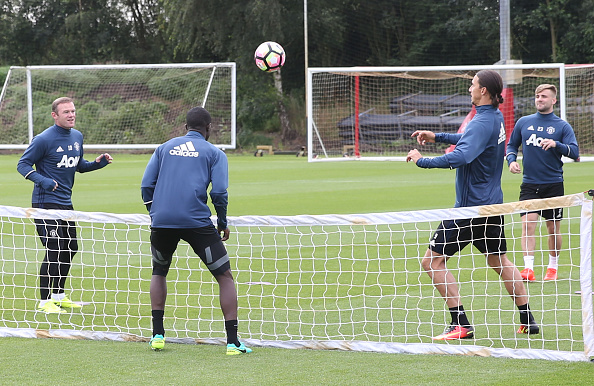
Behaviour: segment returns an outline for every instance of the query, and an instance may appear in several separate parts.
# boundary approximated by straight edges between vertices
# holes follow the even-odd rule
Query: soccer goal
[[[239,332],[242,340],[254,347],[303,348],[372,351],[387,353],[452,354],[576,361],[585,361],[594,356],[594,322],[592,304],[592,199],[581,193],[554,198],[477,207],[401,212],[342,215],[258,216],[228,217],[234,235],[227,243],[239,296]],[[59,337],[129,341],[147,341],[151,335],[149,285],[152,272],[149,239],[149,216],[34,209],[0,206],[0,336],[41,337]],[[539,281],[527,284],[531,307],[542,332],[537,335],[516,334],[519,324],[518,312],[496,273],[488,267],[484,256],[470,246],[448,261],[449,268],[460,285],[462,300],[475,330],[475,339],[435,343],[431,337],[441,334],[450,321],[447,307],[419,263],[440,220],[504,215],[510,261],[522,262],[520,211],[565,207],[565,217],[562,223],[563,247],[559,261],[559,279],[553,282]],[[225,335],[218,297],[218,289],[212,277],[187,245],[182,243],[176,254],[168,279],[168,294],[165,321],[168,342],[224,344]],[[39,265],[45,252],[35,233],[33,218],[66,218],[77,222],[81,250],[75,257],[67,285],[70,298],[83,304],[82,310],[59,314],[36,312]],[[546,269],[547,233],[545,222],[540,222],[536,230],[535,273],[541,280]]]
[[[477,72],[483,69],[492,69],[500,72],[504,81],[504,103],[499,106],[504,115],[508,138],[518,118],[535,113],[534,92],[538,84],[547,83],[554,84],[560,89],[555,113],[570,123],[574,129],[582,154],[594,154],[594,65],[536,64],[428,67],[362,67],[340,68],[308,68],[309,87],[307,96],[308,118],[308,161],[339,160],[404,160],[409,150],[417,146],[411,135],[415,130],[455,133],[463,129],[474,113],[468,90],[472,79]],[[423,154],[443,154],[449,144],[428,144],[423,147]]]
[[[77,129],[84,133],[86,149],[152,149],[173,137],[185,134],[185,115],[191,107],[202,106],[211,113],[213,128],[210,141],[220,148],[234,149],[236,145],[236,63],[190,63],[184,64],[45,66],[11,67],[0,95],[0,149],[25,149],[34,136],[54,124],[51,114],[51,102],[62,95],[74,98],[77,111]]]

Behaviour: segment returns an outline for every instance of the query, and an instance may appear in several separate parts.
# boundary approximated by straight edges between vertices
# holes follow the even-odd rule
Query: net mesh
[[[185,132],[185,115],[191,107],[202,106],[211,112],[213,129],[210,142],[229,149],[235,145],[235,94],[234,84],[235,68],[233,63],[214,64],[99,66],[61,66],[11,67],[0,100],[0,142],[4,148],[30,143],[30,134],[35,135],[54,124],[51,114],[51,104],[56,98],[64,96],[73,97],[77,110],[77,128],[84,133],[87,147],[99,144],[103,147],[133,145],[137,147],[162,143]],[[29,91],[31,96],[31,109],[28,108]],[[32,132],[29,131],[29,118],[32,123]]]
[[[473,76],[482,68],[478,66],[466,67],[455,67],[359,68],[310,68],[311,90],[307,100],[311,106],[309,136],[311,152],[310,160],[326,160],[357,156],[363,159],[404,157],[417,144],[410,136],[416,130],[456,133],[463,124],[472,107],[468,91]],[[533,68],[525,64],[520,68],[497,67],[505,82],[504,97],[505,101],[500,107],[504,115],[508,136],[518,118],[534,113],[534,91],[539,84],[548,83],[556,85],[562,92],[560,74],[562,70],[565,83],[565,93],[558,95],[556,114],[567,119],[574,129],[582,154],[594,154],[594,87],[594,66],[583,66],[537,65]],[[449,144],[428,144],[423,147],[424,153],[443,154]]]
[[[246,216],[229,218],[233,236],[226,244],[231,260],[239,298],[239,331],[241,339],[255,346],[333,348],[387,352],[476,354],[477,350],[495,356],[574,360],[585,360],[592,352],[591,220],[592,202],[577,194],[554,199],[535,200],[484,207],[368,214],[301,216]],[[3,258],[0,262],[0,336],[49,331],[49,335],[78,334],[87,338],[115,334],[115,339],[146,340],[152,333],[149,292],[151,269],[149,217],[142,215],[123,215],[0,207],[0,244]],[[508,257],[522,267],[521,227],[519,211],[565,206],[565,216],[561,228],[563,244],[559,261],[559,280],[542,282],[548,260],[547,231],[544,220],[537,225],[535,271],[538,280],[527,285],[531,308],[541,329],[540,335],[515,334],[519,324],[519,313],[499,277],[486,263],[485,257],[472,247],[467,247],[448,261],[448,267],[459,284],[462,302],[475,329],[475,340],[436,344],[431,338],[442,333],[450,321],[446,305],[419,263],[440,220],[504,214],[508,246]],[[168,341],[221,343],[225,335],[216,282],[187,244],[181,242],[169,274],[165,324]],[[45,253],[36,235],[32,217],[45,217],[66,217],[77,221],[80,250],[75,257],[67,285],[67,292],[72,300],[83,302],[82,310],[63,314],[47,314],[37,311],[39,265]]]

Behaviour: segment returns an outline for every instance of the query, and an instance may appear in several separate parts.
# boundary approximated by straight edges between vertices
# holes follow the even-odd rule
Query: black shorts
[[[219,234],[214,226],[184,229],[162,228],[151,228],[151,248],[153,264],[153,275],[167,276],[172,260],[175,251],[180,240],[186,241],[205,264],[214,277],[220,275],[230,269],[229,257]]]
[[[479,218],[452,220],[446,220],[441,223],[430,241],[429,249],[439,254],[447,256],[452,256],[461,250],[471,242],[481,253],[499,255],[507,252],[503,221],[503,216],[492,216]]]
[[[76,223],[72,221],[67,221],[60,219],[34,219],[36,226],[36,230],[44,247],[54,251],[70,251],[76,253],[78,250]],[[49,210],[73,210],[73,205],[63,205],[51,203],[32,203],[32,207]]]
[[[564,185],[562,181],[558,183],[546,184],[538,184],[522,183],[520,188],[521,190],[519,200],[521,201],[533,199],[539,199],[563,196],[564,194]],[[563,217],[563,208],[557,208],[555,209],[549,209],[530,212],[528,213],[537,213],[547,220],[561,220]],[[524,212],[519,215],[523,216],[527,213]]]

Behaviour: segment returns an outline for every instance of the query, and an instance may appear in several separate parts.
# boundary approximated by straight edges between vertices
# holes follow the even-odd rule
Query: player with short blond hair
[[[577,160],[579,156],[579,149],[573,129],[569,123],[554,114],[554,106],[557,101],[557,88],[550,84],[540,84],[535,91],[535,99],[536,113],[519,119],[516,124],[508,142],[506,154],[510,172],[516,174],[522,173],[522,169],[517,161],[518,151],[521,146],[523,155],[523,177],[520,189],[520,201],[560,196],[564,195],[563,170],[562,156]],[[529,281],[536,281],[534,270],[535,246],[536,246],[535,231],[539,216],[545,217],[548,234],[549,261],[544,281],[554,280],[558,279],[558,260],[562,243],[562,236],[560,232],[560,225],[563,214],[563,208],[552,209],[525,213],[521,213],[522,223],[522,245],[524,256],[524,268],[521,272],[523,279]]]

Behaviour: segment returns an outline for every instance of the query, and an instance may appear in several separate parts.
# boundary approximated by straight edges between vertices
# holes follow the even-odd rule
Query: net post
[[[586,198],[583,203],[581,209],[580,232],[580,280],[581,292],[582,314],[582,323],[584,343],[584,352],[587,358],[594,358],[594,321],[592,295],[592,264],[591,260],[592,254],[592,212],[593,206],[592,200]],[[592,196],[593,191],[591,190],[587,193]]]

